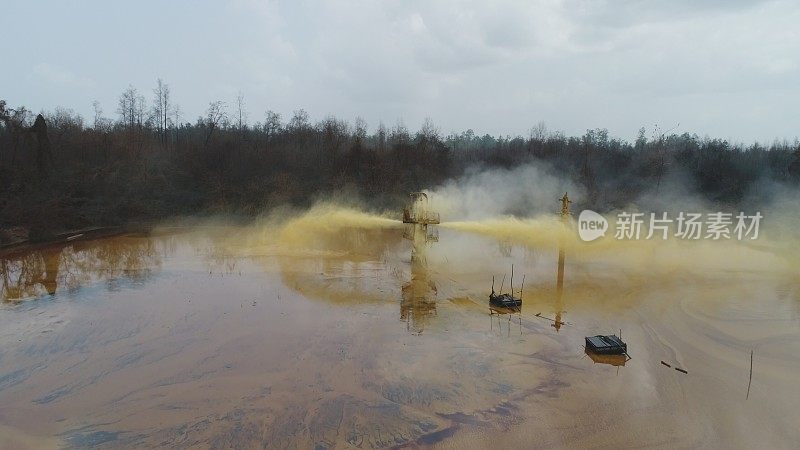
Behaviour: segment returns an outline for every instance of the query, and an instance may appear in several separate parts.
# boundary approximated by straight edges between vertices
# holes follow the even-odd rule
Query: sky
[[[182,121],[194,122],[214,100],[234,105],[239,94],[243,96],[250,124],[263,120],[267,110],[277,111],[286,122],[296,109],[305,109],[315,121],[330,115],[351,121],[361,116],[373,131],[381,121],[390,127],[400,120],[414,131],[429,117],[444,134],[472,129],[478,134],[528,136],[530,128],[542,122],[550,129],[577,136],[589,129],[606,128],[614,136],[633,140],[642,126],[650,137],[656,130],[694,133],[743,143],[798,139],[800,130],[800,1],[697,0],[653,0],[580,1],[576,0],[464,1],[449,0],[191,1],[72,1],[0,0],[0,28],[5,39],[0,64],[0,99],[37,111],[67,107],[90,119],[93,115],[92,101],[99,101],[107,117],[116,119],[117,98],[131,84],[150,100],[158,77],[167,82],[182,111]]]

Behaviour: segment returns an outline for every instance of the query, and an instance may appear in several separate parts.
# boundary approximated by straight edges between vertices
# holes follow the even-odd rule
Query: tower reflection
[[[564,236],[560,236],[557,274],[556,295],[555,320],[551,325],[558,332],[563,324],[562,315],[564,313],[563,296],[564,285],[565,247]],[[564,196],[559,199],[561,203],[560,217],[565,229],[569,224],[569,217],[571,216],[570,205],[572,202],[569,198],[567,193],[565,192]]]
[[[428,243],[433,241],[427,230],[427,226],[423,224],[411,224],[406,227],[414,227],[410,231],[412,236],[411,275],[409,282],[402,286],[402,295],[400,311],[401,320],[406,322],[408,331],[418,334],[423,332],[432,317],[436,315],[436,307],[435,296],[437,292],[436,286],[429,273],[425,249]]]

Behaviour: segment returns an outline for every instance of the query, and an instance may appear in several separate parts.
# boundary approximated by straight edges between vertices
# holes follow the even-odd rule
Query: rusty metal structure
[[[436,285],[428,271],[426,252],[429,245],[434,242],[438,242],[439,235],[435,227],[429,227],[440,223],[439,214],[430,210],[428,196],[422,192],[410,193],[411,201],[403,210],[403,222],[405,226],[403,236],[412,242],[411,259],[411,273],[410,280],[402,288],[402,294],[400,306],[400,319],[406,323],[408,332],[419,334],[423,332],[430,319],[436,315]]]
[[[440,217],[438,213],[429,210],[429,202],[427,194],[423,192],[415,192],[410,194],[411,200],[410,204],[403,210],[403,223],[408,224],[418,224],[423,225],[440,224]]]
[[[562,221],[566,221],[571,214],[570,209],[570,204],[573,202],[569,199],[567,191],[564,196],[558,200],[561,202],[561,207],[560,214]]]
[[[406,224],[403,235],[406,239],[411,240],[414,246],[414,254],[422,253],[421,247],[432,242],[438,242],[439,238],[439,234],[437,229],[428,225],[435,225],[440,223],[440,217],[438,213],[430,210],[428,195],[423,192],[415,192],[410,194],[411,202],[403,209],[403,223]]]

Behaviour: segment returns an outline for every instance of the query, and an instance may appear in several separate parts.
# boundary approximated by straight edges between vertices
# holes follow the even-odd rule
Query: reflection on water
[[[506,337],[511,337],[512,333],[512,328],[514,328],[515,333],[522,335],[522,317],[519,309],[502,308],[494,307],[490,307],[490,330],[497,335],[506,335]]]
[[[423,332],[429,321],[436,313],[436,297],[437,290],[436,285],[430,276],[427,258],[427,248],[433,242],[438,241],[438,234],[429,229],[429,225],[422,223],[412,223],[405,226],[404,237],[411,240],[412,246],[410,262],[410,280],[402,286],[402,295],[400,307],[400,319],[406,322],[408,331],[419,334]]]
[[[594,363],[611,365],[614,366],[625,366],[628,359],[627,355],[605,355],[599,354],[586,350],[585,353]]]
[[[562,235],[560,239],[558,253],[557,284],[555,318],[552,325],[558,332],[564,323],[562,320],[562,314],[564,311],[563,300],[564,278],[564,273],[566,254],[564,236]],[[563,226],[568,227],[571,215],[570,206],[572,202],[569,198],[566,192],[560,200],[561,203],[560,216]]]
[[[160,264],[160,256],[155,247],[154,241],[149,239],[128,239],[121,237],[111,241],[78,241],[17,250],[0,256],[0,276],[2,280],[1,292],[3,301],[17,301],[45,294],[54,295],[60,290],[74,288],[93,280],[123,277],[134,280],[145,280]]]
[[[403,238],[394,230],[344,228],[333,232],[316,236],[313,250],[307,249],[290,254],[279,252],[271,256],[258,255],[252,259],[266,270],[272,270],[273,265],[277,264],[284,284],[296,292],[310,299],[318,299],[337,304],[354,304],[375,303],[383,301],[392,293],[383,281],[386,276],[396,277],[400,275],[398,269],[383,263],[394,258]],[[216,249],[214,253],[220,258],[219,254],[223,252],[231,258],[240,259],[240,255],[234,251]]]
[[[799,440],[800,394],[795,386],[800,367],[799,288],[796,279],[707,271],[701,276],[642,280],[625,273],[583,264],[572,255],[565,275],[566,256],[543,252],[519,262],[519,249],[498,249],[497,242],[465,239],[450,247],[455,231],[433,246],[429,229],[339,228],[314,236],[306,246],[289,251],[255,239],[268,231],[243,228],[221,228],[158,236],[126,236],[30,249],[0,256],[3,303],[0,307],[0,448],[47,448],[70,447],[125,448],[167,447],[182,448],[376,448],[436,446],[482,448],[670,446],[675,447],[790,447]],[[487,278],[509,266],[512,259],[526,276],[525,314],[490,315],[491,327],[485,327]],[[587,359],[582,346],[585,335],[615,332],[622,327],[635,359],[628,361]],[[569,327],[541,320],[535,313],[553,311],[562,325],[564,305],[569,307]],[[752,349],[756,360],[749,399],[745,400]],[[689,370],[687,375],[666,368],[660,361]]]
[[[563,302],[565,260],[566,256],[564,246],[559,247],[558,258],[557,276],[556,285],[556,294],[555,317],[554,321],[552,325],[556,330],[558,332],[564,323],[562,320],[562,314],[565,312]]]
[[[61,255],[64,246],[55,246],[35,252],[24,253],[15,257],[0,257],[0,272],[2,272],[2,300],[7,301],[14,301],[37,295],[43,291],[53,296],[58,288],[58,278]]]

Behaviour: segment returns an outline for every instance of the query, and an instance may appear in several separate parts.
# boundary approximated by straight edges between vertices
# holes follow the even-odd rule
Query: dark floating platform
[[[491,306],[501,308],[519,309],[522,305],[522,300],[511,295],[507,293],[503,294],[496,294],[492,293],[489,297],[489,302]]]
[[[494,289],[494,275],[492,278],[492,283],[491,292],[489,296],[489,302],[490,308],[502,308],[516,310],[518,313],[522,305],[522,288],[524,285],[525,278],[523,275],[522,285],[519,290],[520,297],[514,297],[514,292],[515,292],[513,283],[514,271],[514,266],[512,263],[511,270],[511,293],[501,293],[505,279],[505,275],[503,278],[503,282],[501,282],[500,293],[496,293]]]
[[[586,348],[587,351],[600,355],[622,355],[627,354],[627,345],[620,338],[615,335],[610,335],[606,336],[599,335],[585,338]]]

